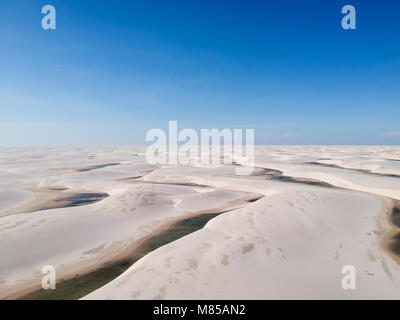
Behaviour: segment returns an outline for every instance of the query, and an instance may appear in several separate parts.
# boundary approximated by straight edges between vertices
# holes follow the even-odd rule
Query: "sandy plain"
[[[233,165],[208,166],[156,166],[147,164],[144,147],[52,148],[0,148],[0,299],[17,298],[40,288],[42,265],[54,265],[60,281],[98,269],[128,254],[148,237],[161,232],[180,220],[210,212],[221,212],[201,229],[160,247],[141,258],[116,278],[85,296],[84,299],[354,299],[398,299],[400,295],[400,260],[393,244],[400,231],[391,221],[393,208],[400,200],[400,147],[356,146],[256,146],[255,171],[249,176],[236,176]],[[341,268],[346,265],[354,265],[357,276],[357,290],[343,290]],[[86,200],[71,206],[67,200],[76,195],[86,195]]]

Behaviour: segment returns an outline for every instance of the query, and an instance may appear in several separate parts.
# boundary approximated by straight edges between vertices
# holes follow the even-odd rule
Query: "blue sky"
[[[121,145],[144,144],[146,132],[153,127],[167,128],[169,120],[177,120],[180,128],[254,128],[256,144],[400,144],[400,1],[308,1],[217,1],[189,1],[15,0],[3,0],[0,13],[0,145]],[[41,7],[49,3],[56,8],[57,30],[46,31],[41,28]],[[357,15],[357,30],[341,29],[341,7],[347,4],[355,5]]]

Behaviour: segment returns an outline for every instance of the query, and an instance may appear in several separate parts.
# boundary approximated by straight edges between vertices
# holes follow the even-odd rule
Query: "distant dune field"
[[[61,298],[68,299],[249,299],[400,299],[400,255],[396,212],[400,199],[400,147],[353,146],[256,146],[254,172],[247,176],[235,176],[235,165],[194,166],[172,165],[148,165],[145,156],[145,147],[29,148],[0,148],[0,299],[41,297],[42,266],[54,265],[57,276],[57,284],[60,288],[69,286]],[[355,266],[356,276],[356,290],[345,290],[342,286],[342,268],[347,265]],[[86,282],[81,279],[91,272],[104,270],[98,282],[95,274]],[[70,293],[74,281],[81,281],[76,292]],[[119,262],[119,271],[104,272]],[[201,221],[192,218],[204,216]]]

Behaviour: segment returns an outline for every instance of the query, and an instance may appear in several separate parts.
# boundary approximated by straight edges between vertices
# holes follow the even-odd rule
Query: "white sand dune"
[[[400,148],[396,147],[357,147],[303,146],[299,147],[259,146],[256,150],[256,167],[281,170],[286,176],[319,180],[344,189],[327,188],[285,181],[266,176],[234,176],[234,166],[151,166],[146,163],[143,147],[105,148],[4,148],[0,149],[0,274],[0,298],[12,298],[40,287],[42,266],[50,264],[56,267],[58,279],[65,279],[101,267],[107,262],[123,256],[143,238],[157,231],[170,222],[202,212],[233,209],[209,221],[205,228],[162,247],[143,257],[116,279],[88,295],[84,299],[202,299],[353,298],[399,298],[400,267],[382,244],[391,227],[388,222],[387,213],[393,203],[391,199],[400,199]],[[108,193],[108,197],[97,203],[76,207],[30,212],[43,199],[70,192],[81,193],[89,192]],[[357,290],[344,290],[341,285],[341,267],[352,264],[357,270]],[[249,194],[264,195],[258,201],[244,204]]]
[[[86,299],[261,299],[380,298],[399,298],[399,268],[379,248],[379,237],[373,232],[377,230],[376,214],[381,208],[380,200],[366,195],[353,195],[342,191],[320,190],[313,188],[288,188],[258,201],[251,206],[221,215],[208,223],[204,229],[180,239],[153,252],[139,261],[117,279],[86,297]],[[355,266],[357,271],[357,290],[343,290],[341,286],[341,267],[349,264]]]

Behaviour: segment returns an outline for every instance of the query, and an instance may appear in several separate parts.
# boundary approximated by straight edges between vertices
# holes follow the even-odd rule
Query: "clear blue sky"
[[[20,0],[2,0],[0,11],[0,145],[119,145],[144,144],[147,130],[157,127],[166,128],[169,120],[177,120],[180,128],[255,128],[257,144],[400,144],[400,1],[339,1],[331,0],[307,1],[224,1],[188,0],[184,1]],[[57,11],[57,30],[45,31],[41,29],[41,7],[47,4],[54,5]],[[341,7],[346,4],[354,4],[357,14],[357,30],[341,29]]]

